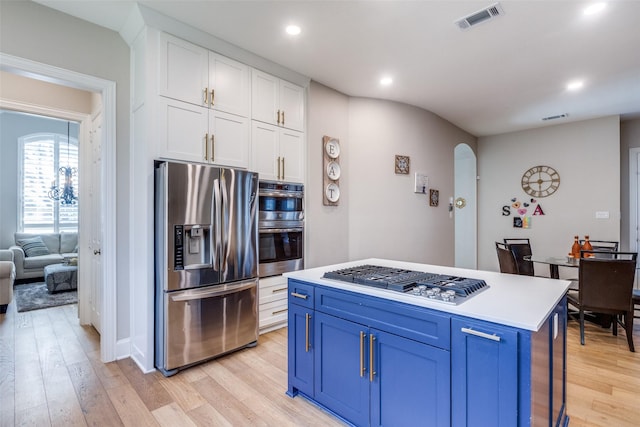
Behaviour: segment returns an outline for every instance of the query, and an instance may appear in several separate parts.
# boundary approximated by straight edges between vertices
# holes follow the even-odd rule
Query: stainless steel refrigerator
[[[171,162],[157,163],[155,177],[155,225],[156,231],[155,254],[155,365],[166,377],[183,368],[240,348],[257,344],[258,333],[257,296],[257,204],[258,174],[247,171],[221,168],[206,165]]]

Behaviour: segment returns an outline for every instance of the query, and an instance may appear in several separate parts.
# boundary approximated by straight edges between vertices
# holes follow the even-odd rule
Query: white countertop
[[[537,332],[569,288],[570,281],[483,271],[371,258],[362,260],[285,273],[283,276],[330,287],[415,305],[453,314],[460,315]],[[467,300],[457,305],[452,305],[405,293],[322,278],[325,272],[356,266],[366,264],[377,265],[440,274],[446,274],[484,280],[490,288],[474,295]]]

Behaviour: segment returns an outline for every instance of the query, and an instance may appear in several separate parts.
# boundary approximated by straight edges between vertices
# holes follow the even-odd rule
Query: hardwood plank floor
[[[157,372],[144,375],[130,359],[104,364],[99,361],[99,337],[95,329],[77,324],[76,304],[24,313],[16,313],[12,303],[6,314],[0,316],[0,427],[30,425],[49,426],[53,425],[150,426],[342,426],[342,423],[305,400],[286,396],[286,328],[260,336],[257,348],[243,350],[187,370],[167,379]],[[623,329],[616,338],[610,332],[591,324],[586,325],[586,346],[580,346],[577,322],[570,320],[568,329],[567,405],[572,427],[630,427],[640,425],[640,353],[629,352]],[[635,326],[636,347],[640,347],[640,321]]]

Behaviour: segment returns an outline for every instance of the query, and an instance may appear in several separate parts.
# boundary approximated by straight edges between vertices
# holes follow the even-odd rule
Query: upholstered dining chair
[[[508,245],[500,242],[495,242],[499,265],[500,271],[501,273],[518,274],[518,271],[516,261]]]
[[[594,258],[581,256],[579,268],[579,289],[577,293],[569,292],[567,296],[569,303],[578,309],[579,315],[581,345],[585,344],[584,331],[584,317],[585,311],[592,311],[598,313],[609,314],[613,316],[613,335],[617,335],[617,327],[619,323],[625,330],[630,351],[635,352],[632,333],[633,329],[633,320],[634,316],[632,298],[637,256],[636,252],[581,251],[581,255],[593,254]],[[599,258],[603,253],[608,254],[611,258]]]
[[[528,238],[505,238],[504,242],[512,252],[516,262],[518,274],[525,275],[534,276],[534,265],[532,261],[523,259],[525,258],[523,257],[532,255],[532,252],[530,242]]]

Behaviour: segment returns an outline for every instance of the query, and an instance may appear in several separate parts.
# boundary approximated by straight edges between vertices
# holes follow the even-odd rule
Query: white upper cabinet
[[[303,133],[253,120],[252,125],[252,164],[251,169],[259,173],[260,179],[264,179],[294,182],[304,182],[305,172],[305,162],[304,137]]]
[[[304,89],[301,87],[254,69],[252,70],[251,103],[252,119],[286,128],[300,131],[304,131]]]
[[[158,157],[203,163],[208,163],[232,167],[243,168],[249,168],[249,119],[220,111],[211,110],[180,101],[162,97],[158,97],[159,127],[158,134],[160,142]]]
[[[201,47],[162,32],[160,36],[159,63],[159,95],[200,106],[230,113],[245,117],[249,117],[250,107],[250,70],[248,66],[215,53]]]

